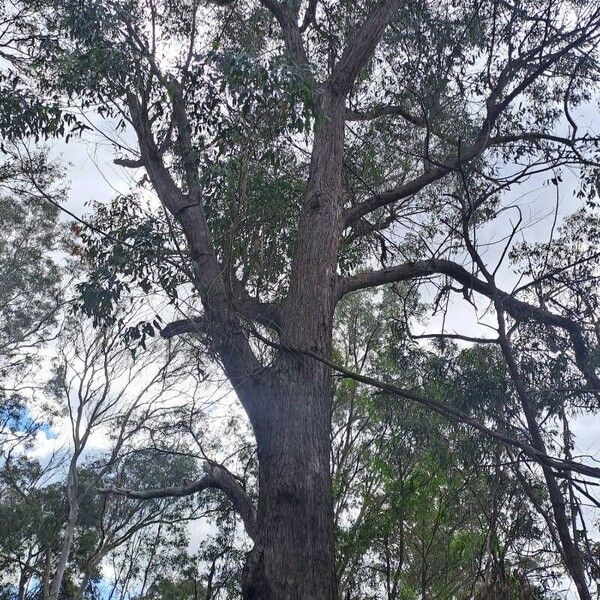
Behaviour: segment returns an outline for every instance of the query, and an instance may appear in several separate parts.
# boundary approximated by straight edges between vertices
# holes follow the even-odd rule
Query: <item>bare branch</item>
[[[204,319],[199,317],[191,319],[183,319],[171,322],[164,327],[160,332],[162,337],[166,339],[170,339],[177,336],[190,333],[199,334],[206,333],[207,325]]]
[[[580,326],[570,319],[517,299],[512,295],[497,288],[493,283],[479,279],[457,263],[441,258],[421,261],[411,262],[381,270],[365,272],[340,280],[339,296],[354,291],[378,286],[389,283],[442,274],[450,277],[467,288],[501,304],[511,317],[518,321],[534,321],[548,326],[557,327],[567,332],[570,337],[578,367],[593,388],[600,388],[600,380],[590,362],[589,352]]]
[[[205,474],[198,480],[190,484],[178,487],[171,487],[143,490],[134,490],[123,488],[110,488],[100,489],[99,493],[121,495],[131,499],[146,500],[160,498],[177,498],[189,496],[207,489],[217,489],[223,492],[231,502],[234,508],[242,519],[247,533],[251,539],[255,540],[257,532],[256,519],[256,511],[254,506],[247,494],[238,481],[228,470],[221,466],[209,465],[205,467]]]

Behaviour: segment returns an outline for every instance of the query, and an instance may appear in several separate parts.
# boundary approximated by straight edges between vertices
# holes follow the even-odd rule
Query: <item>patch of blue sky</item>
[[[53,429],[50,423],[38,420],[37,421],[26,407],[20,407],[7,417],[6,424],[9,428],[15,431],[20,431],[35,430],[43,432],[48,439],[55,439],[58,434]]]

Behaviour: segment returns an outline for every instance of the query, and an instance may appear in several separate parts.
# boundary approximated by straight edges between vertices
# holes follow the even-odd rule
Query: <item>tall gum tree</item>
[[[104,254],[114,272],[131,259],[125,275],[141,279],[144,292],[151,288],[145,265],[169,271],[171,278],[158,276],[151,283],[166,284],[174,303],[188,315],[163,327],[162,336],[197,335],[221,365],[252,425],[259,459],[259,498],[255,508],[226,474],[213,471],[188,490],[171,490],[172,496],[214,487],[223,491],[241,513],[254,544],[243,573],[246,599],[335,599],[333,507],[331,475],[332,341],[335,305],[346,294],[400,281],[442,280],[440,297],[457,288],[469,300],[485,298],[513,325],[530,321],[554,329],[569,342],[567,353],[591,389],[599,389],[585,325],[530,299],[525,290],[504,292],[479,253],[476,230],[502,213],[501,192],[529,178],[567,165],[594,173],[594,138],[574,121],[573,108],[589,99],[589,84],[597,78],[596,49],[600,32],[600,7],[594,2],[415,1],[386,0],[357,2],[251,0],[118,2],[65,0],[48,3],[24,2],[41,30],[28,49],[32,57],[31,85],[57,94],[70,104],[110,118],[119,166],[139,170],[164,207],[171,253],[154,248],[131,211],[103,237]],[[517,448],[546,467],[558,527],[567,523],[554,472],[567,469],[534,434]],[[105,270],[86,291],[84,307],[97,312],[118,301],[125,288]],[[562,558],[583,600],[591,600],[582,563],[567,528],[562,528]],[[173,291],[178,277],[192,286],[197,309],[193,314]],[[476,428],[506,443],[511,437],[475,423]],[[501,344],[509,362],[514,360],[503,323]],[[503,261],[519,228],[509,229]],[[589,474],[594,470],[570,461],[567,468]],[[121,131],[131,132],[132,147],[116,138]],[[443,414],[459,419],[467,416],[438,407]],[[524,391],[524,411],[535,421]],[[522,387],[516,363],[515,386]]]

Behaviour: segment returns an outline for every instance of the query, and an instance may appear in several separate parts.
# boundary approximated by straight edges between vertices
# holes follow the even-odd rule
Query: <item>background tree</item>
[[[521,485],[513,470],[518,464],[508,451],[484,438],[475,438],[461,425],[455,425],[391,394],[373,393],[370,388],[347,379],[340,382],[336,390],[333,455],[338,549],[338,587],[342,597],[370,598],[366,590],[372,590],[373,597],[398,598],[465,598],[548,597],[555,582],[558,549],[546,529],[546,522],[524,498]],[[429,394],[445,397],[450,404],[472,414],[491,414],[507,402],[505,366],[500,357],[485,345],[460,351],[454,347],[427,353],[407,335],[404,314],[406,304],[415,304],[408,289],[387,289],[381,299],[372,294],[348,298],[338,307],[339,362],[356,372],[391,377],[407,385],[419,372],[428,382]],[[419,314],[413,305],[410,314]],[[536,494],[541,487],[536,480]]]
[[[136,360],[122,341],[122,335],[134,313],[120,318],[114,326],[96,330],[83,322],[70,320],[63,324],[53,351],[55,355],[54,371],[46,390],[47,432],[55,428],[56,449],[41,461],[28,457],[27,447],[6,444],[0,479],[3,489],[2,512],[11,526],[4,531],[0,546],[4,561],[3,585],[22,600],[39,596],[45,600],[64,596],[77,600],[94,591],[102,561],[143,529],[167,529],[164,544],[169,537],[183,541],[186,520],[201,517],[206,511],[203,506],[193,506],[185,499],[174,503],[164,499],[142,502],[115,495],[98,494],[105,487],[120,485],[140,487],[149,483],[159,487],[197,477],[197,460],[176,443],[160,452],[148,443],[148,436],[161,435],[150,426],[157,415],[176,411],[183,398],[178,388],[190,373],[178,351],[178,346],[158,340],[154,343],[164,348]]]
[[[34,418],[24,410],[22,394],[30,368],[39,362],[41,348],[54,336],[56,320],[62,302],[61,275],[57,261],[63,233],[58,223],[58,208],[40,197],[37,187],[58,203],[64,196],[60,169],[50,161],[45,151],[30,152],[26,147],[10,146],[3,150],[0,166],[0,419],[0,439],[3,454],[10,444],[19,443],[23,435],[35,428]],[[13,433],[18,428],[21,434],[16,439]]]

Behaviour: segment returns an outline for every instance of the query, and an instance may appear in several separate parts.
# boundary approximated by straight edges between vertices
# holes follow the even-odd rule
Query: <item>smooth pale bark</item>
[[[78,489],[76,467],[76,458],[74,458],[71,464],[68,481],[67,494],[69,505],[69,512],[64,534],[61,551],[49,589],[49,600],[56,600],[59,595],[71,550],[72,545],[79,512]]]
[[[43,592],[43,596],[44,600],[48,600],[50,595],[51,559],[50,549],[46,548],[45,552],[44,561],[44,568],[42,586]]]

